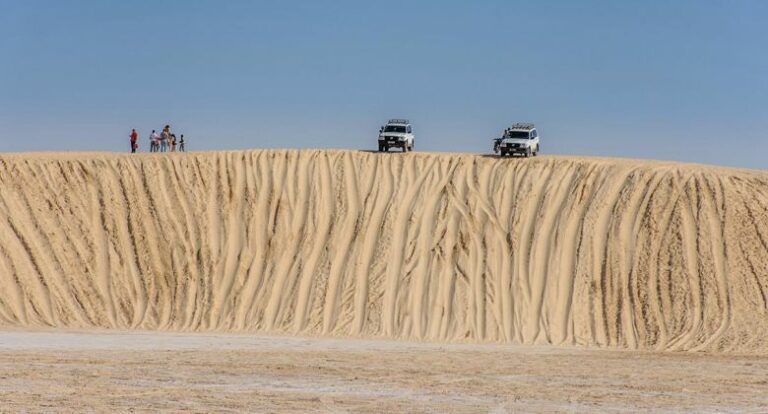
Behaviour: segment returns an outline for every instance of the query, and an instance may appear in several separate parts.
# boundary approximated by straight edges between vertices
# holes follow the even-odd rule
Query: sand
[[[768,172],[653,161],[547,156],[513,160],[462,154],[381,154],[353,151],[273,150],[170,154],[41,153],[0,155],[0,326],[12,328],[101,328],[175,331],[289,334],[475,343],[545,344],[662,351],[768,352]]]
[[[274,412],[762,412],[768,402],[768,172],[655,161],[547,156],[514,160],[463,154],[380,154],[360,151],[278,150],[169,154],[44,153],[0,155],[0,411],[113,412],[117,411]]]
[[[446,344],[400,341],[333,339],[197,333],[162,333],[155,331],[58,331],[54,332],[0,331],[0,399],[3,412],[181,412],[338,413],[521,413],[536,412],[597,413],[764,412],[768,402],[768,357],[680,352],[652,352],[578,349],[573,347]]]

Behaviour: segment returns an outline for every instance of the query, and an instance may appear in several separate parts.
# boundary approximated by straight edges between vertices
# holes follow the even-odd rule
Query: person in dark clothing
[[[185,152],[185,144],[184,135],[182,134],[180,135],[179,146],[179,151],[181,152]]]

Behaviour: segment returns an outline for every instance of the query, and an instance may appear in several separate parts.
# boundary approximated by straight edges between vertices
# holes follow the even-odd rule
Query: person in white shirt
[[[157,152],[159,151],[160,141],[160,135],[154,130],[153,130],[150,136],[150,152]]]

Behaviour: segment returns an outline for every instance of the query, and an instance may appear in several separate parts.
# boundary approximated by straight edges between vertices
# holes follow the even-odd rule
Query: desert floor
[[[716,354],[592,350],[546,346],[443,344],[366,340],[220,334],[179,334],[152,332],[4,330],[0,334],[0,411],[70,411],[165,411],[272,412],[631,412],[643,411],[665,412],[764,412],[768,406],[768,356]]]

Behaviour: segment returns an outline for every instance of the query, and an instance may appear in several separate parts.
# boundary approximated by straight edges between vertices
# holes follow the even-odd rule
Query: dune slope
[[[452,341],[560,344],[665,350],[768,351],[768,173],[660,162],[552,157],[508,160],[457,154],[379,154],[345,151],[242,151],[170,155],[22,154],[0,156],[0,326],[145,329],[320,334]]]

